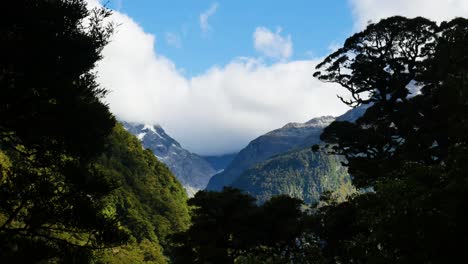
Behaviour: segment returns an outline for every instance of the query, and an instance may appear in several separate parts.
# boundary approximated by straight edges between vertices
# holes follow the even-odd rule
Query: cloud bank
[[[112,19],[120,24],[111,42],[103,51],[104,58],[98,65],[99,82],[111,92],[105,99],[114,114],[126,121],[160,124],[187,149],[200,154],[219,154],[237,151],[257,136],[290,122],[303,122],[317,116],[332,114],[337,115],[345,111],[346,107],[335,96],[343,91],[336,86],[320,82],[312,76],[317,60],[282,62],[271,65],[264,64],[259,58],[236,58],[223,67],[212,67],[203,74],[189,78],[183,76],[172,61],[161,55],[154,49],[156,40],[155,36],[147,33],[128,16],[115,11]]]
[[[286,37],[281,36],[281,27],[275,32],[273,32],[268,29],[264,27],[257,27],[253,35],[254,41],[254,45],[255,49],[265,56],[276,59],[284,60],[289,58],[292,54],[293,50],[293,46],[290,35]]]
[[[368,21],[377,22],[383,18],[395,15],[400,15],[410,17],[423,16],[439,22],[452,19],[459,16],[465,17],[468,16],[468,0],[385,0],[350,0],[350,4],[355,18],[355,30],[362,30],[367,25]]]
[[[202,154],[217,154],[237,151],[255,137],[290,122],[303,122],[313,117],[324,115],[338,115],[348,109],[336,98],[336,94],[347,95],[343,90],[335,85],[322,83],[312,77],[318,58],[300,61],[286,61],[293,53],[293,44],[290,36],[281,36],[281,29],[275,32],[263,27],[258,27],[253,34],[254,48],[266,57],[279,60],[270,66],[258,58],[233,58],[231,62],[223,66],[214,66],[202,74],[188,78],[183,75],[172,61],[157,52],[157,45],[155,36],[146,32],[129,17],[119,12],[115,12],[112,19],[121,24],[111,42],[103,51],[104,58],[98,65],[99,82],[111,91],[106,99],[113,113],[123,120],[161,125],[185,147],[194,152]],[[364,27],[368,20],[377,21],[381,18],[393,15],[415,16],[420,15],[439,21],[457,16],[468,16],[468,1],[456,0],[447,1],[427,0],[404,1],[400,0],[387,1],[381,0],[349,0],[355,17],[356,30]],[[211,28],[207,19],[216,12],[217,5],[215,4],[200,16],[200,27],[207,31]],[[171,36],[166,36],[166,40],[177,46],[177,41]],[[92,5],[97,5],[97,0],[89,0]]]

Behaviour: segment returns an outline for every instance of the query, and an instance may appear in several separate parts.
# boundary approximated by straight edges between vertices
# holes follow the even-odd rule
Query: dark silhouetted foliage
[[[70,263],[83,263],[89,258],[93,249],[110,247],[121,244],[128,236],[120,229],[115,216],[103,213],[103,198],[117,186],[112,178],[107,177],[94,166],[94,161],[104,150],[106,140],[115,125],[115,120],[105,104],[100,101],[105,92],[96,82],[93,70],[112,31],[112,26],[102,22],[111,13],[105,9],[88,10],[85,1],[79,0],[33,1],[27,0],[3,1],[0,19],[0,102],[0,149],[2,153],[0,188],[0,261],[6,263],[30,263],[50,259]]]
[[[239,263],[265,259],[291,259],[294,254],[300,252],[301,245],[297,241],[303,232],[303,218],[304,214],[301,209],[302,201],[285,196],[276,196],[261,206],[257,205],[252,197],[243,193],[239,190],[225,187],[222,192],[201,191],[196,194],[194,198],[189,200],[189,204],[193,207],[192,224],[187,231],[174,235],[175,248],[172,253],[174,263]]]
[[[333,122],[320,137],[330,145],[331,152],[345,157],[354,184],[359,187],[372,187],[372,191],[356,196],[342,204],[331,203],[319,209],[316,215],[314,232],[324,246],[322,252],[330,263],[452,263],[464,257],[463,247],[468,244],[467,234],[468,172],[466,162],[468,158],[468,75],[468,20],[461,18],[439,24],[422,18],[392,17],[370,25],[363,31],[349,38],[342,48],[325,59],[318,67],[321,71],[314,74],[322,80],[338,83],[351,92],[352,98],[344,101],[351,105],[371,104],[364,115],[354,123],[344,122]]]

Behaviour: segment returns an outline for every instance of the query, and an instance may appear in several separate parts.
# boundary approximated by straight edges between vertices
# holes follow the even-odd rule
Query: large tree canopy
[[[393,17],[383,20],[377,24],[371,24],[363,31],[354,35],[346,40],[344,46],[329,56],[316,67],[323,70],[313,74],[322,81],[338,83],[351,92],[352,99],[341,99],[346,103],[352,106],[374,102],[381,102],[391,106],[399,100],[406,100],[409,93],[408,85],[419,77],[425,69],[423,61],[433,54],[438,28],[435,22],[420,17],[412,19],[401,17]]]
[[[342,99],[351,106],[370,104],[365,114],[354,123],[346,122],[333,122],[320,137],[328,143],[332,153],[344,156],[354,183],[359,187],[373,187],[373,191],[358,195],[343,204],[332,204],[318,210],[315,233],[325,245],[322,252],[329,257],[331,263],[340,262],[351,263],[450,263],[463,256],[463,245],[468,244],[467,235],[468,176],[468,84],[467,80],[468,54],[468,20],[463,18],[437,24],[422,18],[392,17],[370,25],[363,31],[349,38],[341,49],[329,56],[316,67],[320,70],[315,74],[319,79],[340,84],[351,93],[351,99]]]
[[[371,185],[376,177],[386,176],[391,168],[401,168],[402,163],[411,161],[422,164],[438,164],[447,159],[449,147],[466,139],[459,135],[455,138],[449,134],[463,131],[462,123],[454,121],[463,119],[466,105],[466,94],[460,94],[466,87],[465,75],[467,50],[467,21],[460,18],[440,25],[423,18],[408,19],[401,17],[392,17],[375,24],[369,25],[367,29],[349,38],[343,47],[325,59],[317,68],[322,70],[314,73],[319,79],[338,83],[351,92],[351,99],[345,102],[354,106],[365,104],[371,105],[363,117],[355,123],[343,122],[335,122],[325,130],[321,138],[327,142],[334,144],[334,151],[348,158],[350,172],[359,186]]]
[[[98,85],[93,70],[112,31],[112,26],[102,21],[111,14],[107,9],[88,10],[84,0],[16,0],[2,2],[0,21],[0,105],[0,235],[0,260],[9,263],[28,262],[57,257],[67,262],[84,262],[87,250],[120,244],[125,237],[114,216],[103,211],[102,198],[117,185],[94,165],[93,160],[104,150],[106,139],[115,124],[115,119],[100,99],[106,91]]]

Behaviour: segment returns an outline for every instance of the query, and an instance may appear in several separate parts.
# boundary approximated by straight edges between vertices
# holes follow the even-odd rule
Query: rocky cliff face
[[[142,143],[143,147],[150,149],[160,161],[166,164],[172,172],[182,184],[186,190],[189,196],[191,196],[197,191],[205,188],[210,178],[216,171],[207,161],[198,155],[190,152],[182,147],[179,143],[167,134],[161,126],[155,125],[133,124],[135,123],[122,122],[124,128],[137,137]]]

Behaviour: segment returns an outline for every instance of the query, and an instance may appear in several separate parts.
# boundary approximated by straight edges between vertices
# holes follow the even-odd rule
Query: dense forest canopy
[[[18,0],[2,4],[2,15],[0,19],[2,49],[0,58],[0,148],[7,162],[2,164],[2,173],[0,193],[0,213],[2,217],[0,228],[2,258],[22,259],[35,257],[36,261],[53,257],[69,260],[83,257],[88,250],[116,246],[126,240],[126,234],[121,231],[114,215],[103,214],[102,198],[116,187],[113,180],[106,177],[93,164],[93,160],[105,149],[105,141],[115,125],[115,119],[100,99],[107,92],[96,83],[96,75],[92,72],[113,29],[112,25],[104,24],[103,20],[111,14],[107,9],[88,10],[85,1],[38,1]]]
[[[173,233],[183,231],[189,226],[189,209],[186,203],[187,196],[182,186],[171,173],[166,165],[157,160],[153,153],[149,149],[144,150],[138,139],[125,130],[119,123],[108,139],[108,148],[98,159],[96,165],[109,177],[117,181],[119,187],[105,198],[106,212],[114,213],[118,217],[121,226],[129,235],[129,241],[125,246],[96,252],[96,259],[105,263],[167,263],[168,260],[166,256],[170,247],[170,238]]]
[[[0,36],[2,47],[0,54],[0,237],[0,263],[83,263],[92,262],[115,263],[167,263],[163,247],[169,245],[168,236],[187,227],[189,219],[185,193],[181,185],[163,164],[149,151],[143,150],[139,141],[118,125],[107,107],[101,100],[107,91],[97,83],[94,68],[113,31],[114,26],[103,21],[112,14],[107,8],[88,9],[84,0],[32,1],[28,0],[3,2],[0,20]]]

